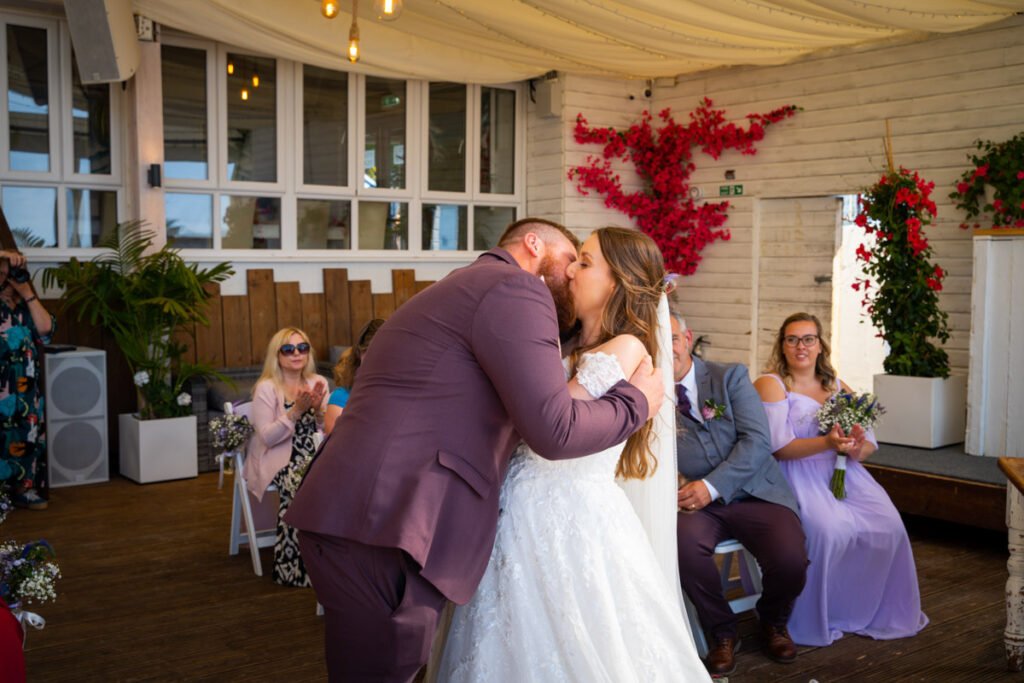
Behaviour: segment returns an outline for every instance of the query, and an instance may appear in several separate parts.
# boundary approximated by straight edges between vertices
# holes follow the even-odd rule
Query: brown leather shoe
[[[740,642],[738,638],[725,637],[716,639],[707,656],[705,662],[708,672],[713,676],[725,676],[733,673],[736,668],[735,653],[739,648]]]
[[[764,649],[769,658],[780,663],[792,663],[797,657],[796,647],[785,626],[776,626],[768,624],[762,624],[762,631],[765,641]]]

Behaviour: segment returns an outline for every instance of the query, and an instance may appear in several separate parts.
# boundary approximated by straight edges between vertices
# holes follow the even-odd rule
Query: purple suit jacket
[[[496,248],[423,291],[396,311],[377,333],[359,371],[358,382],[340,420],[312,466],[285,517],[287,523],[302,530],[406,551],[421,567],[421,575],[452,601],[464,604],[472,596],[487,565],[496,532],[499,492],[513,448],[522,439],[543,457],[554,459],[580,457],[622,442],[647,419],[647,402],[640,391],[623,380],[597,401],[572,400],[569,395],[559,351],[557,321],[551,294],[541,280],[520,268],[507,251]]]

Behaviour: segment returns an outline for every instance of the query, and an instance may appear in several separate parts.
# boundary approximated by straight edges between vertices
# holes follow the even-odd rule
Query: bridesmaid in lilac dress
[[[920,596],[911,546],[902,519],[886,493],[861,464],[878,447],[872,433],[857,427],[847,436],[837,427],[829,434],[820,436],[816,414],[823,402],[842,385],[830,363],[828,342],[821,335],[821,324],[815,316],[799,312],[786,319],[777,335],[768,369],[771,374],[760,377],[755,384],[761,396],[769,421],[773,451],[800,505],[810,561],[805,589],[796,601],[788,627],[795,642],[815,646],[828,645],[848,632],[881,640],[913,636],[929,622],[920,607]],[[829,487],[837,452],[847,454],[846,499],[836,500]]]

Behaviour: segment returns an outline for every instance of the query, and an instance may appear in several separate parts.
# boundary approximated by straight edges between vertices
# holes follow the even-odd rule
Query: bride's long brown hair
[[[616,285],[603,310],[597,339],[589,345],[577,347],[570,355],[570,366],[574,372],[582,354],[622,334],[631,334],[640,340],[657,365],[657,333],[658,309],[665,273],[663,257],[654,241],[638,230],[606,226],[596,231],[602,255],[609,265]],[[658,463],[650,445],[652,423],[651,418],[629,438],[616,467],[616,475],[625,478],[643,479],[653,475]]]

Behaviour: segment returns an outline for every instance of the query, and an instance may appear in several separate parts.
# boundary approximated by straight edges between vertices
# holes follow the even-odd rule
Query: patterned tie
[[[691,413],[692,409],[691,403],[688,397],[686,389],[683,384],[680,383],[676,385],[676,390],[678,402],[677,406],[683,415],[688,417],[692,417]]]

